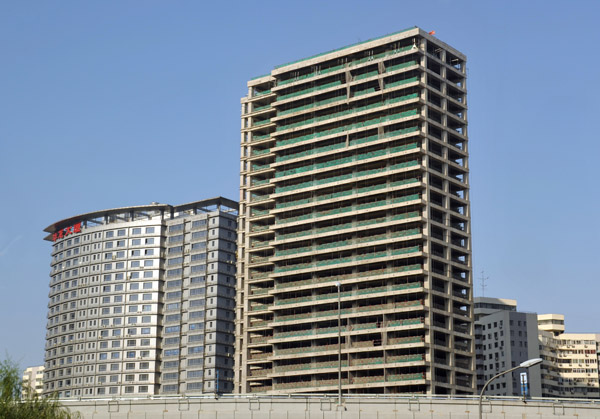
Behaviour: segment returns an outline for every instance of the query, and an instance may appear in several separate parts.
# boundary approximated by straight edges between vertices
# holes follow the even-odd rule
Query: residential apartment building
[[[224,198],[215,198],[177,206],[154,203],[148,205],[112,209],[75,216],[56,222],[44,230],[49,234],[45,239],[52,242],[52,257],[45,362],[44,394],[57,393],[62,398],[216,392],[230,392],[233,388],[233,367],[236,229],[237,203]]]
[[[22,376],[22,383],[24,392],[32,391],[41,396],[43,389],[44,366],[34,366],[26,368]]]
[[[539,335],[541,356],[544,360],[542,364],[542,389],[544,397],[600,398],[599,375],[600,334],[586,333],[565,333],[564,316],[559,314],[544,314],[538,316],[540,330]]]
[[[486,381],[501,372],[516,366],[529,359],[540,358],[540,353],[538,341],[538,326],[536,313],[517,312],[517,304],[516,300],[482,297],[475,297],[474,301],[477,380],[477,387],[480,392]],[[540,366],[535,366],[525,370],[517,370],[509,374],[504,375],[493,381],[486,390],[486,394],[504,396],[518,396],[522,395],[521,381],[520,377],[522,373],[528,374],[528,394],[532,397],[542,397]]]
[[[340,352],[342,385],[344,393],[391,393],[470,394],[474,392],[474,365],[466,80],[466,56],[420,28],[413,28],[286,64],[248,82],[248,94],[242,100],[240,216],[237,307],[235,392],[249,393],[337,392]]]

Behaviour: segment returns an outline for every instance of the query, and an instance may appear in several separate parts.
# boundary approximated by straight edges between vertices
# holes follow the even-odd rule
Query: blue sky
[[[436,31],[436,36],[468,55],[470,167],[475,295],[481,295],[480,272],[488,276],[486,295],[518,299],[520,310],[565,313],[569,332],[598,332],[598,271],[594,261],[599,250],[598,134],[592,125],[600,113],[599,60],[598,56],[600,1],[369,1],[238,2],[160,1],[64,1],[56,2],[17,1],[0,3],[0,180],[0,357],[7,353],[24,366],[43,363],[50,249],[42,230],[55,221],[81,213],[108,208],[157,202],[177,204],[220,195],[238,200],[240,101],[249,78],[268,72],[276,65],[413,26]]]

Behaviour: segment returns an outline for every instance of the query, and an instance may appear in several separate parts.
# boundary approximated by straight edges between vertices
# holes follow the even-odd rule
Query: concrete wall
[[[185,398],[120,399],[74,400],[65,401],[64,405],[75,411],[80,411],[84,419],[98,419],[102,418],[119,419],[261,419],[377,419],[431,418],[468,419],[478,417],[478,399],[474,397],[458,399],[434,398],[423,397],[419,398],[383,396],[344,398],[342,407],[338,407],[336,397],[316,396],[271,397],[235,396],[228,395],[217,398],[204,396]],[[600,418],[600,400],[546,399],[536,399],[525,402],[517,398],[496,398],[483,403],[483,419],[536,418]]]

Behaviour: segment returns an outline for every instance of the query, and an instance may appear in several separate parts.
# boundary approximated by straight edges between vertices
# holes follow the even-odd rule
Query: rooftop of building
[[[151,216],[159,215],[162,213],[167,213],[173,215],[191,210],[200,210],[204,212],[212,212],[219,209],[225,212],[230,212],[236,215],[239,207],[238,202],[222,197],[216,197],[208,199],[197,201],[175,206],[156,202],[146,205],[123,207],[103,210],[86,213],[74,216],[55,222],[44,229],[44,231],[50,234],[43,239],[49,241],[53,241],[52,234],[65,228],[71,227],[74,224],[84,221],[92,222],[98,224],[104,224],[103,220],[112,219],[110,220],[132,221],[139,219],[147,219]],[[128,215],[124,218],[122,215]]]
[[[254,77],[248,82],[248,86],[252,86],[267,81],[269,77],[319,62],[335,58],[362,50],[366,47],[384,45],[407,37],[419,35],[433,40],[442,47],[449,50],[462,60],[466,60],[466,56],[437,38],[434,37],[434,32],[428,32],[416,26],[413,26],[399,31],[362,41],[300,59],[274,66],[273,70],[269,73]]]

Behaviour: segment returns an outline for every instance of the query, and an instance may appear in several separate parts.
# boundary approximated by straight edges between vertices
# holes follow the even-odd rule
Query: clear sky
[[[437,37],[467,54],[472,218],[475,295],[481,295],[481,270],[488,278],[485,295],[517,299],[522,311],[565,313],[568,331],[600,333],[599,276],[595,261],[600,255],[599,134],[594,128],[600,114],[599,1],[486,1],[482,0],[300,1],[24,1],[0,2],[0,358],[7,354],[24,366],[43,363],[51,243],[43,241],[43,229],[57,220],[101,209],[157,202],[179,204],[220,195],[238,200],[240,104],[248,80],[283,63],[414,26],[436,31]]]

